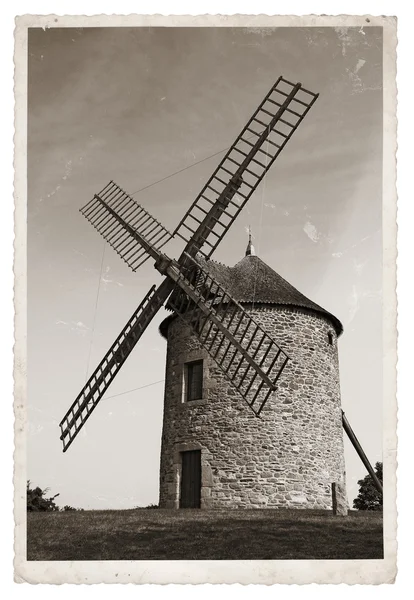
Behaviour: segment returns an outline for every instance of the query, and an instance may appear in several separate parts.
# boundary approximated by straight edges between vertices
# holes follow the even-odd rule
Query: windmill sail
[[[226,377],[235,387],[257,416],[261,413],[270,395],[276,388],[276,383],[288,361],[289,357],[240,304],[229,295],[212,276],[195,261],[189,257],[194,266],[188,278],[181,275],[176,282],[182,293],[173,292],[168,304],[184,322],[191,327],[201,344],[209,353]]]
[[[199,251],[207,258],[211,256],[227,231],[260,183],[265,175],[284,148],[316,100],[318,95],[303,88],[300,83],[294,84],[280,77],[272,88],[242,131],[177,227],[174,233],[187,242],[186,251],[193,256]]]
[[[133,271],[137,270],[149,257],[145,250],[131,233],[135,231],[146,238],[158,251],[172,238],[172,234],[166,229],[151,215],[116,184],[112,180],[107,186],[92,198],[80,211],[115,250]]]
[[[60,437],[63,442],[63,452],[67,450],[93,411],[151,321],[172,291],[173,285],[167,278],[157,289],[155,285],[151,288],[98,366],[60,423],[61,433]]]
[[[211,256],[229,228],[310,109],[318,95],[280,77],[258,108],[175,230],[172,234],[116,184],[112,181],[81,209],[82,213],[134,271],[150,257],[154,258],[156,267],[166,278],[159,288],[150,290],[70,408],[60,424],[64,451],[68,448],[94,409],[155,314],[168,298],[176,285],[179,290],[170,302],[177,315],[192,327],[202,345],[207,349],[226,377],[237,389],[257,415],[262,411],[288,361],[288,356],[253,319],[194,259],[199,251],[206,259]],[[185,247],[178,261],[173,261],[159,251],[175,234],[185,241]]]

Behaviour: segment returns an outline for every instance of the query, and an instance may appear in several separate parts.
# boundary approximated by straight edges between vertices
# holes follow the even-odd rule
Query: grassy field
[[[368,512],[351,512],[348,517],[334,517],[330,512],[293,510],[235,510],[229,511],[141,509],[120,511],[97,511],[42,513],[28,513],[27,560],[179,560],[306,559],[371,559],[383,557],[382,529],[382,513]]]

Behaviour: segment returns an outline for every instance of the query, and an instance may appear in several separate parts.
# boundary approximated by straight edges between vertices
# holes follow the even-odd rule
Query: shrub
[[[359,510],[381,511],[383,507],[383,498],[381,493],[377,489],[374,484],[372,477],[368,474],[365,478],[358,481],[358,485],[360,486],[358,497],[353,502],[353,507]],[[382,483],[383,480],[383,466],[382,462],[377,462],[375,466],[375,471],[378,478]]]
[[[49,492],[49,488],[45,488],[43,491],[40,487],[32,488],[31,486],[31,482],[27,480],[27,511],[32,512],[59,511],[59,508],[54,501],[59,494],[46,498],[46,494]]]

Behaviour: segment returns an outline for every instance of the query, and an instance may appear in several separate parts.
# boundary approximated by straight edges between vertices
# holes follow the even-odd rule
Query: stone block
[[[345,484],[337,482],[333,482],[331,487],[332,491],[332,504],[333,514],[336,516],[348,516],[348,504]]]
[[[250,496],[250,500],[251,504],[260,505],[267,505],[268,501],[268,497],[265,496],[260,494],[258,494]]]
[[[289,498],[293,504],[307,504],[307,499],[306,494],[301,491],[296,491],[292,490],[288,495]]]
[[[212,486],[213,486],[213,476],[211,466],[208,464],[202,464],[201,483],[203,487]]]

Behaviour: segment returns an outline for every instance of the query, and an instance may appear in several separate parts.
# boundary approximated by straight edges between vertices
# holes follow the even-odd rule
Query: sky
[[[134,274],[81,215],[78,210],[112,178],[172,231],[249,118],[280,74],[321,95],[212,258],[233,266],[243,256],[247,242],[247,227],[251,226],[257,254],[300,291],[338,317],[345,327],[339,342],[342,407],[372,463],[382,459],[382,39],[381,28],[284,28],[270,29],[218,28],[136,28],[32,29],[29,33],[28,117],[28,477],[34,484],[60,494],[57,504],[88,508],[128,508],[157,503],[166,343],[157,331],[166,311],[158,314],[70,449],[63,455],[58,424],[90,375],[152,284],[162,280],[149,261]],[[344,438],[349,500],[354,498],[365,470],[349,441]],[[183,244],[172,241],[164,250],[177,257]]]

